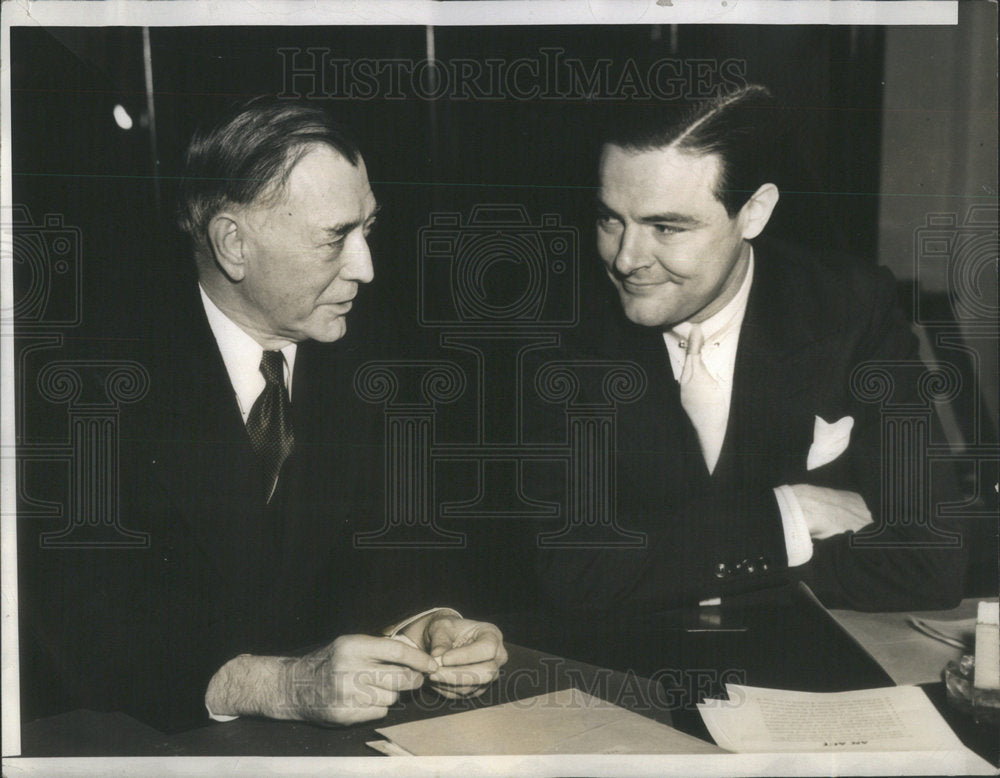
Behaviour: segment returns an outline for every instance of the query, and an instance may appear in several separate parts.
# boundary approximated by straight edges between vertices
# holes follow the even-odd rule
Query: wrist
[[[210,712],[216,717],[241,716],[258,716],[280,719],[294,718],[295,706],[290,694],[294,689],[295,670],[291,667],[296,661],[281,657],[241,655],[229,661],[213,675],[206,690],[205,703]]]

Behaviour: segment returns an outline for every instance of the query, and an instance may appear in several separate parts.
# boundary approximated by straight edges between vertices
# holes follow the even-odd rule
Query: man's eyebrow
[[[674,212],[665,212],[643,216],[638,219],[639,223],[646,224],[668,223],[686,226],[695,226],[701,224],[701,220],[686,214]],[[599,213],[619,219],[623,218],[614,209],[609,206],[602,200],[598,199],[596,202],[596,207]]]
[[[639,222],[644,224],[663,223],[663,222],[690,226],[698,225],[702,222],[695,217],[685,214],[673,212],[664,212],[666,213],[651,214],[639,218]]]
[[[350,232],[373,218],[380,212],[382,208],[381,204],[377,204],[366,218],[362,220],[354,220],[333,225],[324,229],[325,233],[332,237],[344,235]]]
[[[599,197],[595,202],[595,206],[598,212],[604,215],[615,217],[620,219],[620,215],[614,209],[609,206],[602,200]]]

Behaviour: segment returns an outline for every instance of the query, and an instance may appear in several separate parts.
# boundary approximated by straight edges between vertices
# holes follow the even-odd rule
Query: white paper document
[[[499,705],[377,729],[378,733],[389,740],[391,746],[367,744],[388,755],[407,753],[418,756],[564,754],[679,754],[722,753],[722,749],[646,717],[573,688]]]
[[[736,752],[936,751],[965,751],[965,747],[946,723],[920,688],[911,685],[838,693],[808,693],[726,684],[729,700],[708,700],[698,706],[710,734],[721,747]]]

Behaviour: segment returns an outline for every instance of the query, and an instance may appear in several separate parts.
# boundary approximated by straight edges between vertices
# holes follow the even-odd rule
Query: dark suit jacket
[[[260,464],[252,449],[226,371],[195,289],[188,289],[157,313],[120,354],[137,360],[149,371],[150,392],[141,402],[123,409],[120,419],[120,521],[128,530],[149,533],[149,548],[39,549],[36,525],[21,527],[22,698],[27,716],[80,707],[125,711],[162,729],[174,730],[208,722],[202,699],[210,676],[226,661],[239,653],[286,654],[329,641],[338,634],[373,631],[399,616],[444,602],[437,575],[445,570],[430,554],[354,549],[353,533],[378,528],[383,517],[381,416],[378,409],[356,399],[351,383],[357,355],[345,344],[302,343],[296,358],[292,400],[297,449],[284,465],[277,494],[265,509]]]
[[[883,466],[892,465],[899,474],[913,457],[908,449],[897,450],[891,461],[883,462],[881,405],[860,400],[851,388],[851,374],[863,361],[880,360],[893,386],[891,400],[897,409],[911,402],[916,410],[927,405],[920,398],[914,369],[897,363],[917,359],[917,343],[898,307],[892,275],[843,256],[822,256],[760,241],[755,247],[755,274],[739,342],[729,423],[719,462],[712,476],[706,470],[694,430],[683,409],[661,333],[626,323],[621,316],[601,317],[576,346],[575,355],[593,359],[632,360],[644,370],[649,386],[640,400],[617,407],[617,522],[623,529],[647,533],[645,549],[564,549],[541,551],[538,566],[541,585],[552,605],[571,608],[645,612],[775,584],[790,577],[805,579],[826,604],[869,610],[948,607],[961,597],[966,556],[959,537],[943,538],[927,525],[932,503],[903,522],[881,515]],[[876,544],[855,545],[862,535],[843,534],[814,543],[814,558],[806,565],[789,570],[779,512],[772,487],[800,482],[860,492],[875,518]],[[806,464],[817,416],[830,423],[850,415],[855,421],[848,450],[832,462],[808,472]],[[946,468],[936,468],[931,501],[938,503],[956,498]],[[959,533],[955,520],[937,518],[933,526],[944,533]],[[919,479],[902,482],[901,494],[912,494],[923,484]]]

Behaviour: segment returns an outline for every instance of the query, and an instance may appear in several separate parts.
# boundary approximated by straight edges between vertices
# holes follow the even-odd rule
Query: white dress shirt
[[[210,326],[219,348],[245,424],[246,423],[254,403],[265,388],[266,382],[259,368],[264,348],[216,306],[205,292],[204,288],[199,285],[202,300]],[[297,344],[293,343],[281,349],[284,360],[284,378],[290,401],[292,394],[292,380]]]
[[[738,343],[754,274],[754,257],[751,249],[746,276],[735,296],[724,308],[700,323],[705,340],[701,353],[702,361],[709,373],[723,389],[721,401],[713,408],[709,418],[700,422],[715,425],[717,434],[713,436],[721,449],[729,418]],[[797,566],[809,561],[813,552],[812,543],[800,504],[788,484],[774,489],[781,517],[789,566]],[[663,334],[675,380],[679,381],[687,354],[685,345],[692,326],[692,322],[683,322]],[[703,452],[711,462],[717,459],[719,451]]]

